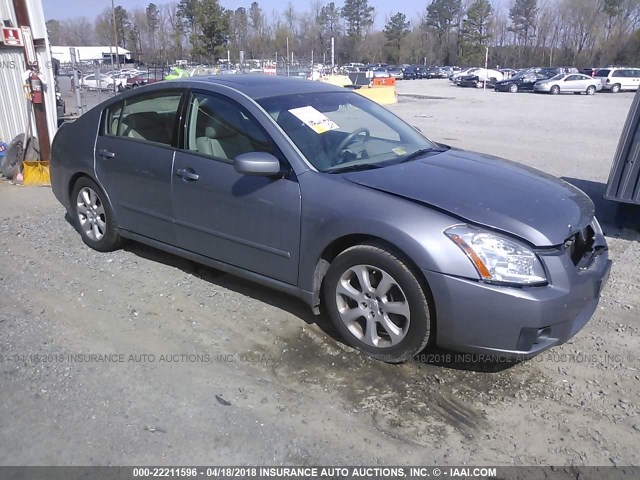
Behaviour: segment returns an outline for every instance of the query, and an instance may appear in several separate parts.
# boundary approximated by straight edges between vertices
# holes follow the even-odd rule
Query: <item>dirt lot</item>
[[[400,103],[390,108],[436,141],[514,159],[574,182],[593,196],[609,238],[614,268],[595,317],[571,342],[524,363],[505,365],[462,361],[449,352],[433,351],[424,360],[393,367],[366,358],[337,342],[326,318],[312,316],[303,302],[137,244],[105,255],[86,248],[48,188],[0,186],[0,464],[88,465],[179,464],[511,464],[640,465],[640,402],[640,211],[631,209],[618,210],[600,199],[632,94],[559,97],[488,92],[452,87],[445,80],[400,82]]]

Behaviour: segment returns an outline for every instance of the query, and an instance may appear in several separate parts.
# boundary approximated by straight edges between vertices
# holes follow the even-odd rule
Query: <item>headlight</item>
[[[493,283],[527,285],[538,285],[547,283],[545,271],[538,257],[533,251],[523,244],[504,236],[464,225],[459,225],[447,229],[444,233],[461,248],[473,264],[481,278],[486,281]]]

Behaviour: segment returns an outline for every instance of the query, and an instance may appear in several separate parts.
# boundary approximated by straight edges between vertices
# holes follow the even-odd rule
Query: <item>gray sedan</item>
[[[571,74],[560,74],[548,79],[537,82],[533,87],[533,92],[548,93],[556,95],[565,92],[577,94],[584,93],[588,95],[593,95],[598,91],[602,90],[602,84],[597,80],[591,77],[581,74],[569,73]]]
[[[454,149],[429,140],[387,110],[352,91],[320,83],[273,77],[229,76],[182,79],[154,84],[111,98],[58,131],[52,146],[51,176],[54,194],[70,213],[85,244],[99,251],[118,249],[126,239],[138,241],[297,296],[317,313],[326,312],[347,344],[384,361],[401,363],[433,344],[459,351],[528,357],[571,338],[585,325],[595,310],[610,267],[606,243],[590,198],[569,184],[519,164],[491,156]]]

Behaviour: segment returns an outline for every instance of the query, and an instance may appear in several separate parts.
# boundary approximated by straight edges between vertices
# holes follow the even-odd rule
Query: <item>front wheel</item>
[[[512,93],[517,93],[518,91],[518,85],[516,84],[510,84],[509,87],[509,92]]]
[[[334,324],[346,343],[377,359],[390,363],[399,363],[409,360],[425,348],[432,338],[431,317],[431,298],[410,268],[401,258],[380,246],[373,244],[353,246],[341,253],[332,263],[325,278],[323,288],[323,301]]]
[[[104,194],[98,185],[92,180],[86,177],[82,177],[75,183],[71,196],[71,200],[74,218],[77,229],[86,245],[98,251],[106,252],[116,250],[121,246],[122,240],[117,231],[113,212]]]
[[[550,89],[550,93],[553,95],[558,95],[560,92],[560,87],[559,87],[556,85],[555,85]]]

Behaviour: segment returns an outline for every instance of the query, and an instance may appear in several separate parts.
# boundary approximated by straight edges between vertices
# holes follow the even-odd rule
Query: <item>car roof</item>
[[[282,95],[327,92],[339,92],[344,90],[340,87],[337,87],[324,82],[310,81],[296,78],[276,76],[258,75],[220,75],[216,76],[200,76],[177,79],[178,82],[187,87],[201,87],[205,84],[216,84],[226,86],[234,89],[254,99],[258,99],[278,96]],[[175,81],[171,80],[166,83]]]

